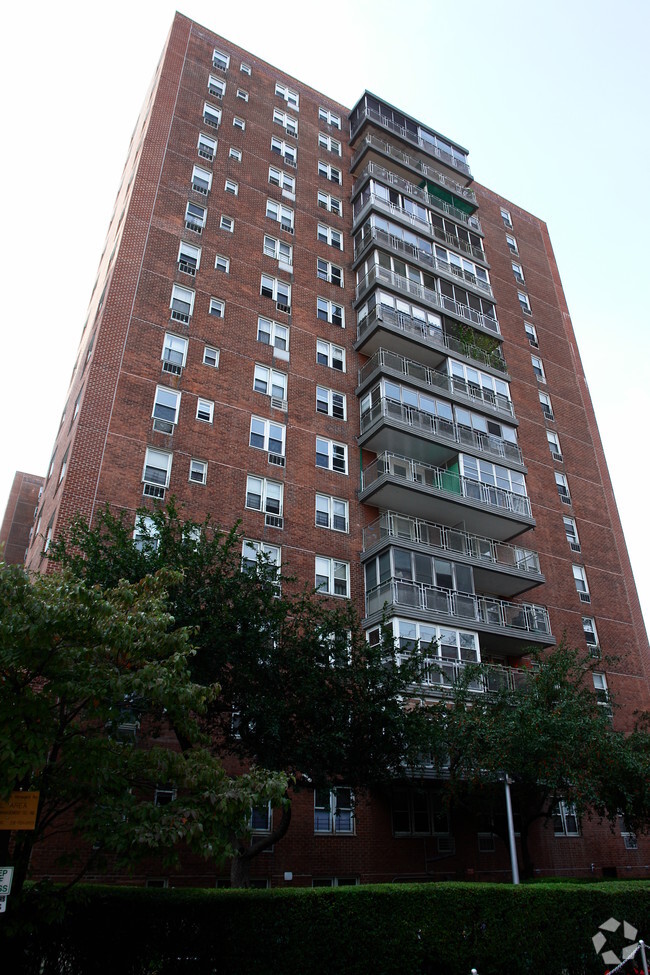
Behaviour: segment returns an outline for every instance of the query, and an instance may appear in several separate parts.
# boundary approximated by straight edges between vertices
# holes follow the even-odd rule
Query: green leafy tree
[[[161,853],[169,866],[177,860],[181,845],[211,860],[233,855],[232,837],[244,831],[251,807],[269,797],[280,803],[287,784],[285,776],[252,769],[233,781],[208,747],[199,722],[217,700],[218,686],[193,682],[189,669],[193,654],[186,630],[178,628],[169,613],[166,588],[178,585],[178,574],[163,571],[133,584],[123,581],[101,590],[66,572],[30,579],[20,567],[0,566],[0,799],[6,800],[14,790],[29,790],[41,793],[35,830],[15,832],[12,846],[7,832],[0,834],[2,863],[15,863],[12,904],[22,890],[33,845],[67,832],[69,849],[78,851],[75,880],[89,867],[110,856],[117,866],[130,867],[141,857]],[[183,749],[156,740],[172,726],[183,743]],[[165,805],[154,805],[154,791],[159,784],[171,791],[172,801]]]

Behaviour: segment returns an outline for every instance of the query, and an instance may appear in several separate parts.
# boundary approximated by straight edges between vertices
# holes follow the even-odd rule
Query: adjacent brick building
[[[436,694],[468,660],[489,661],[496,682],[514,681],[526,647],[552,647],[565,633],[569,643],[619,656],[616,668],[595,676],[598,691],[612,690],[623,705],[616,720],[629,727],[633,709],[650,704],[648,642],[593,411],[545,223],[472,180],[465,149],[366,91],[351,111],[178,13],[132,139],[28,553],[28,566],[43,569],[52,536],[78,512],[90,519],[107,502],[132,512],[175,494],[197,520],[209,513],[225,526],[242,519],[245,557],[262,548],[299,579],[357,604],[371,640],[385,604],[398,641],[437,640],[444,673],[432,672],[426,693]],[[448,821],[429,792],[376,795],[349,814],[343,792],[327,800],[302,793],[288,837],[255,865],[260,883],[322,883],[508,875],[507,850],[480,823]],[[568,809],[536,837],[536,861],[544,873],[644,875],[646,858],[633,839],[587,823],[580,836]],[[213,868],[189,865],[176,883],[215,883]]]
[[[37,511],[44,481],[43,477],[18,471],[14,477],[0,531],[0,543],[3,560],[8,563],[19,564],[24,562],[33,531],[35,510]]]

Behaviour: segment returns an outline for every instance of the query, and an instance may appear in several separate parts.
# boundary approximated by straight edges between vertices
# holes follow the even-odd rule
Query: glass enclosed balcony
[[[457,682],[462,679],[467,668],[474,665],[458,660],[450,660],[443,657],[428,657],[423,660],[420,688],[433,696],[449,694]],[[524,687],[528,679],[529,671],[522,667],[510,667],[501,665],[490,664],[481,666],[467,686],[470,692],[490,694],[505,690],[514,690]],[[399,655],[398,660],[408,661],[408,655]]]

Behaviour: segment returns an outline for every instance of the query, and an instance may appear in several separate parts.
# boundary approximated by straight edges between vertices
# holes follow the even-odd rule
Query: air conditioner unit
[[[279,529],[283,529],[283,517],[266,513],[265,516],[265,526]]]
[[[269,464],[276,466],[283,467],[285,466],[285,460],[284,456],[274,453],[269,452],[268,456],[268,460]]]
[[[174,423],[170,421],[159,418],[154,418],[153,423],[153,429],[158,432],[166,434],[173,434],[174,430]]]
[[[159,499],[164,499],[165,493],[165,488],[159,485],[145,483],[143,489],[143,496]]]
[[[287,412],[288,410],[288,404],[286,400],[276,397],[271,397],[271,407],[277,409]]]
[[[570,547],[571,551],[579,553],[581,552],[581,547],[580,543],[576,542],[570,542]]]

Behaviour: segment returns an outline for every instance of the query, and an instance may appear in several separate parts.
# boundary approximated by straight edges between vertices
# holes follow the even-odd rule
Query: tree
[[[269,797],[281,802],[287,778],[253,769],[233,782],[207,746],[198,721],[217,700],[218,687],[213,684],[197,685],[190,677],[191,648],[187,631],[176,626],[168,611],[166,587],[178,585],[177,574],[161,572],[133,584],[122,581],[112,588],[92,587],[67,572],[30,579],[19,566],[0,566],[0,799],[6,800],[16,789],[40,792],[36,830],[17,832],[13,849],[15,871],[12,904],[22,889],[33,845],[64,833],[76,838],[68,847],[77,851],[77,880],[89,866],[111,855],[118,866],[131,866],[139,858],[161,851],[169,864],[176,862],[180,844],[207,858],[223,858],[232,854],[232,835],[242,833],[253,805]],[[183,750],[156,741],[172,725],[185,744]],[[154,790],[163,784],[172,800],[166,805],[154,805]],[[8,862],[9,834],[5,832],[2,863]]]
[[[169,586],[170,604],[177,624],[191,627],[197,652],[192,661],[192,676],[202,683],[219,682],[223,694],[209,709],[209,727],[223,754],[285,774],[294,781],[294,788],[317,788],[343,784],[359,791],[397,775],[404,777],[405,767],[418,765],[427,717],[419,706],[404,707],[403,701],[420,672],[417,655],[400,667],[392,641],[372,645],[367,642],[352,608],[314,592],[299,590],[294,580],[279,575],[276,567],[263,557],[242,566],[242,537],[237,527],[224,533],[207,519],[202,525],[182,519],[173,502],[164,510],[140,513],[136,540],[132,526],[106,508],[91,526],[78,519],[54,549],[54,559],[92,584],[114,585],[119,578],[138,579],[148,572],[171,566],[182,574],[177,584]],[[287,795],[281,818],[271,834],[250,845],[246,836],[240,837],[230,871],[233,885],[246,884],[250,859],[285,835],[291,820],[291,804]]]

